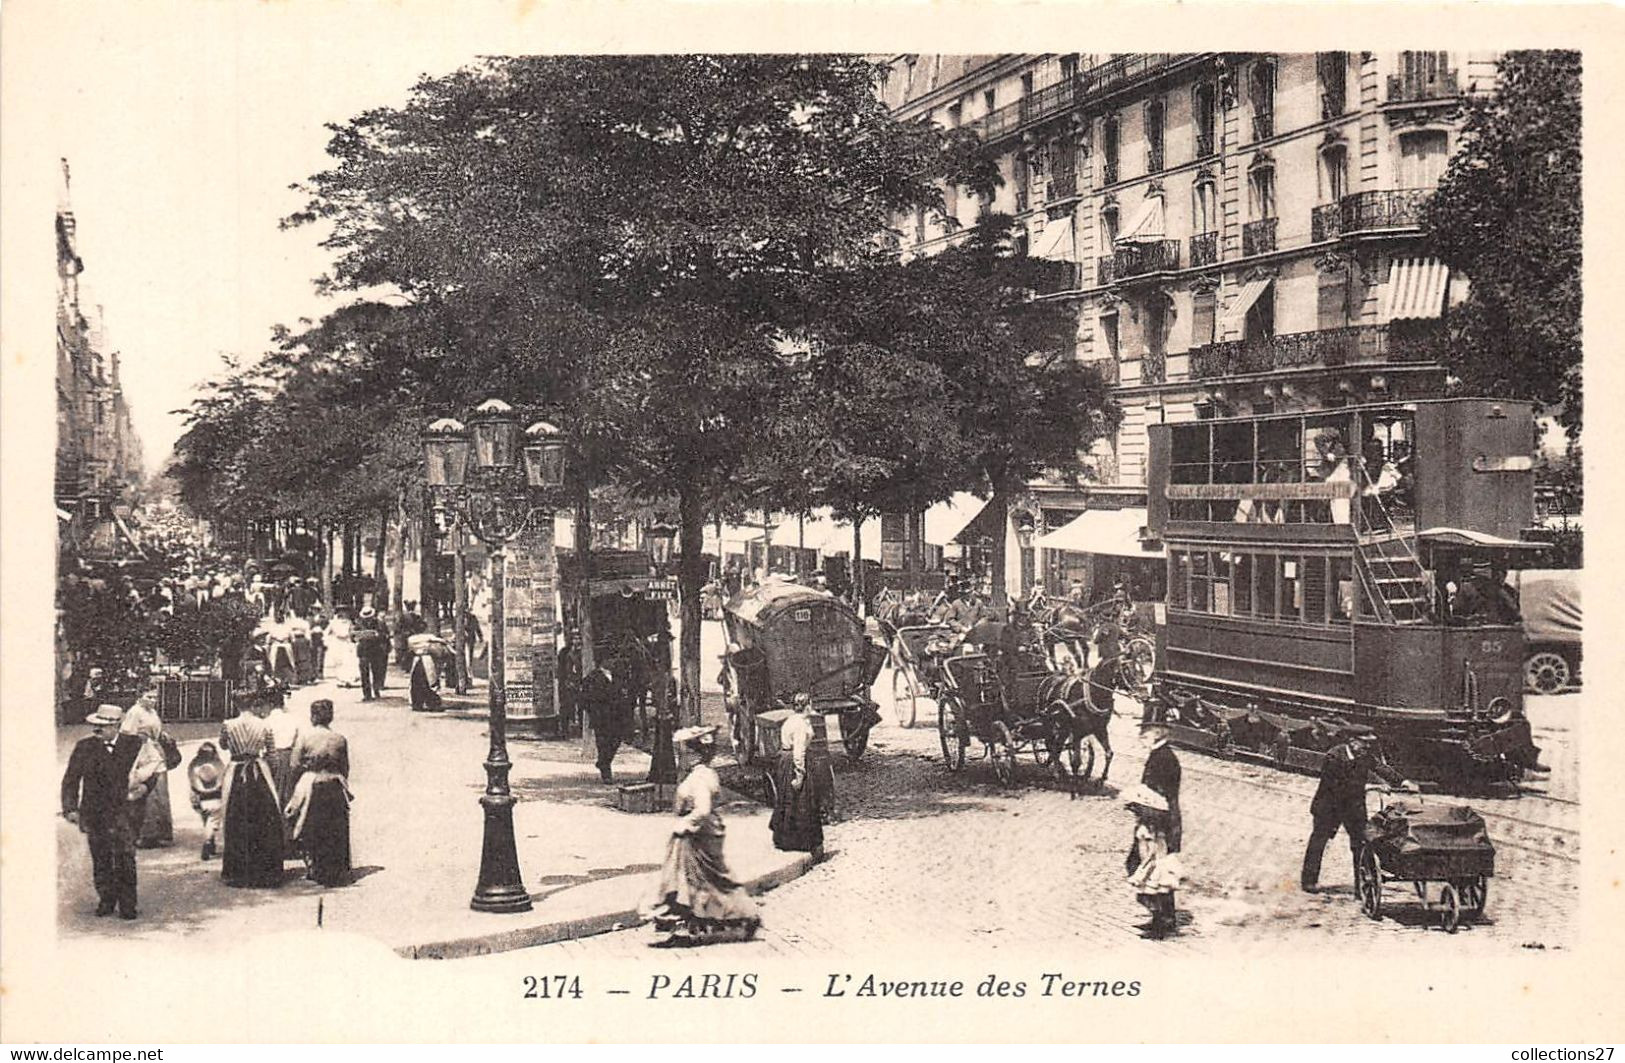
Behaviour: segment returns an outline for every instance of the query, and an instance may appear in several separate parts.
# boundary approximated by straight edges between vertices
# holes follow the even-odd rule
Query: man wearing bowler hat
[[[1319,785],[1311,803],[1312,831],[1304,855],[1300,884],[1305,892],[1316,892],[1325,847],[1341,825],[1347,833],[1353,860],[1357,866],[1366,831],[1365,786],[1373,774],[1392,785],[1413,791],[1417,788],[1379,757],[1376,747],[1375,733],[1366,727],[1349,730],[1343,743],[1335,746],[1325,754]]]
[[[107,916],[117,910],[121,918],[132,920],[137,917],[135,842],[153,779],[165,764],[139,735],[118,733],[125,710],[105,703],[85,719],[94,731],[73,748],[61,786],[61,814],[85,834],[92,859],[94,885],[99,899],[96,915]]]

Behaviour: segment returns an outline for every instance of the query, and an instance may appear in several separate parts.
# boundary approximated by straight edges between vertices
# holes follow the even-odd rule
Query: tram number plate
[[[811,610],[806,608],[794,610],[793,617],[794,622],[801,623],[806,623],[811,621]]]
[[[1497,639],[1488,639],[1480,641],[1480,651],[1487,655],[1498,655],[1504,653],[1506,648],[1504,641]]]

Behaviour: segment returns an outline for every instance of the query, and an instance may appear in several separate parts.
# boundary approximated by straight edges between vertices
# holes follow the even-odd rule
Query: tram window
[[[1248,553],[1236,553],[1233,558],[1231,570],[1231,596],[1234,614],[1245,616],[1254,614],[1254,596],[1252,583],[1257,561],[1256,555]]]
[[[1328,612],[1326,567],[1327,557],[1309,556],[1302,559],[1300,581],[1302,586],[1303,606],[1303,619],[1309,624],[1323,624],[1327,622]]]
[[[1281,557],[1280,562],[1279,597],[1280,618],[1284,620],[1292,620],[1301,618],[1303,610],[1303,585],[1300,560],[1295,557]]]
[[[1188,593],[1190,572],[1189,555],[1184,551],[1169,551],[1169,578],[1167,599],[1171,607],[1186,608],[1189,600]]]
[[[1277,599],[1279,558],[1271,553],[1254,556],[1254,613],[1262,617],[1273,618],[1278,614]]]
[[[1188,499],[1175,499],[1170,501],[1170,518],[1174,520],[1195,521],[1207,521],[1211,518],[1209,504],[1206,500]]]
[[[1351,559],[1346,557],[1335,557],[1328,559],[1330,584],[1332,589],[1330,604],[1331,610],[1331,618],[1333,622],[1347,622],[1351,619],[1355,595],[1357,591],[1353,578]]]
[[[1238,484],[1254,482],[1254,435],[1252,422],[1227,422],[1214,425],[1213,432],[1213,479],[1215,483]]]
[[[1212,555],[1211,567],[1211,601],[1213,614],[1231,615],[1231,555],[1226,552],[1217,552]]]
[[[1210,565],[1210,554],[1206,551],[1197,551],[1190,554],[1190,608],[1194,611],[1206,612],[1210,610],[1211,596],[1209,592],[1211,584]]]
[[[1258,424],[1258,456],[1260,464],[1260,483],[1301,482],[1300,422],[1295,419],[1282,418],[1263,421]]]
[[[1172,456],[1170,471],[1170,483],[1209,483],[1211,451],[1210,425],[1202,423],[1175,426],[1171,432]]]

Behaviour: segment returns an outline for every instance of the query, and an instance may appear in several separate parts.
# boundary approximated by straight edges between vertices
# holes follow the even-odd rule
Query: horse
[[[1039,701],[1050,732],[1046,739],[1047,766],[1059,782],[1062,777],[1061,753],[1067,752],[1070,772],[1067,782],[1070,797],[1077,797],[1080,782],[1104,787],[1114,755],[1108,730],[1113,711],[1110,688],[1103,688],[1100,682],[1102,666],[1098,666],[1089,674],[1056,674],[1049,677],[1039,689]],[[1099,780],[1090,780],[1096,759],[1096,744],[1105,756]],[[1083,757],[1087,742],[1087,760]]]

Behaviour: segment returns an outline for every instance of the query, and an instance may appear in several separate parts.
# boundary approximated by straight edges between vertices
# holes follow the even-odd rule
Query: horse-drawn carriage
[[[741,763],[750,763],[758,753],[775,747],[776,734],[765,739],[759,728],[776,729],[795,693],[808,693],[818,716],[837,718],[842,744],[854,761],[866,750],[870,730],[881,717],[869,692],[886,658],[886,649],[866,638],[863,623],[848,605],[826,592],[797,584],[769,582],[726,603],[724,619],[728,642],[723,679],[735,753]]]

